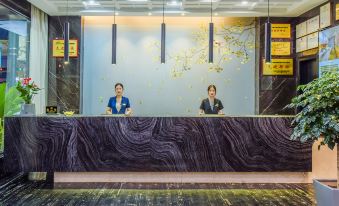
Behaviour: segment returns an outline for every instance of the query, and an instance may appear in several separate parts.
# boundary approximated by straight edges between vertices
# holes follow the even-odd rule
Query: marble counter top
[[[98,116],[75,116],[71,117],[57,116],[30,116],[5,117],[5,162],[7,171],[39,171],[82,172],[90,171],[121,172],[125,171],[134,172],[264,172],[276,172],[280,171],[301,172],[311,171],[312,165],[311,143],[302,143],[290,140],[291,129],[290,125],[292,117],[270,116],[236,117],[225,116],[209,117],[202,116],[196,117],[134,117]]]
[[[292,118],[296,116],[292,115],[201,115],[181,116],[164,115],[154,116],[137,116],[131,115],[133,116],[121,115],[108,115],[104,114],[98,115],[89,115],[75,114],[71,116],[67,116],[63,114],[53,114],[49,115],[23,115],[9,116],[5,118],[16,117],[38,117],[36,118],[43,117],[48,117],[52,118],[67,117],[73,118],[86,117],[123,117],[142,118],[160,117],[175,118],[209,118],[207,117],[216,118],[239,117],[239,118],[243,117],[243,118],[247,117],[256,118],[268,118],[266,117],[273,118]]]

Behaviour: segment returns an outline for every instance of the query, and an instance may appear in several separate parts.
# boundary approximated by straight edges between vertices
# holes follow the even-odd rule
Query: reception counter
[[[31,117],[17,116],[5,118],[5,163],[7,172],[148,172],[304,172],[311,171],[312,165],[312,144],[290,140],[291,129],[290,125],[292,118],[275,116],[227,117],[126,117],[104,116],[75,116],[71,117],[59,116],[37,116]]]

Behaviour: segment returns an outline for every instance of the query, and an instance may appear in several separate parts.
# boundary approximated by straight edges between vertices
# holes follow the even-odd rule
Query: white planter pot
[[[339,189],[335,188],[333,188],[327,185],[326,182],[336,182],[336,180],[313,180],[313,184],[315,189],[317,204],[319,206],[338,206],[339,204]]]
[[[20,115],[33,115],[37,114],[35,112],[35,104],[22,104],[21,107]]]

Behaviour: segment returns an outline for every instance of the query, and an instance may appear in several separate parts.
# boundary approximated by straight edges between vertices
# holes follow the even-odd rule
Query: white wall
[[[193,36],[200,32],[202,38],[207,38],[208,18],[166,18],[167,26],[166,52],[168,56],[166,64],[161,65],[159,59],[160,52],[154,43],[160,43],[160,27],[161,19],[156,17],[122,17],[117,19],[118,28],[117,51],[117,65],[111,65],[111,32],[112,17],[85,17],[84,40],[84,67],[83,90],[83,113],[91,115],[103,113],[110,97],[114,95],[114,83],[121,82],[125,87],[125,94],[130,100],[135,116],[161,116],[166,115],[187,116],[197,114],[202,99],[207,97],[207,86],[214,83],[217,87],[217,98],[221,99],[225,107],[224,112],[230,115],[251,115],[255,113],[255,56],[254,47],[249,47],[249,62],[241,64],[242,59],[232,55],[226,55],[225,61],[221,57],[228,45],[223,42],[223,36],[215,34],[217,40],[224,44],[215,48],[215,62],[222,59],[220,65],[223,70],[219,72],[208,69],[211,65],[207,63],[201,64],[197,63],[199,54],[195,56],[190,70],[184,71],[180,60],[176,61],[175,56],[183,56],[184,52],[188,52],[193,48],[198,49],[203,47],[207,51],[207,40],[205,45],[201,45]],[[236,25],[235,20],[230,21],[224,17],[215,20],[217,29],[216,33],[222,32],[222,25],[226,28]],[[247,31],[239,38],[244,40],[249,36],[248,42],[254,42],[255,36],[254,28]],[[174,77],[173,68],[182,72],[180,77]],[[251,23],[254,19],[250,18],[241,20],[246,23]],[[202,54],[203,60],[207,59],[207,54]],[[232,49],[237,49],[235,45],[231,45]]]

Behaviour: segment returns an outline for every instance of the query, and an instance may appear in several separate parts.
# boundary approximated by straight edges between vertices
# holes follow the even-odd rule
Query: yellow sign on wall
[[[339,20],[339,3],[336,3],[336,20]]]
[[[263,61],[263,75],[293,75],[293,59],[272,59],[271,63],[266,63],[264,59]]]
[[[291,25],[289,24],[272,24],[271,27],[271,37],[274,38],[291,38]]]
[[[60,39],[55,39],[57,40],[53,40],[53,49],[52,47],[53,53],[53,57],[64,57],[64,40]],[[78,57],[78,40],[70,40],[69,43],[69,56],[72,57]]]
[[[289,42],[272,42],[271,47],[271,54],[277,56],[289,56],[291,53],[291,43]]]

